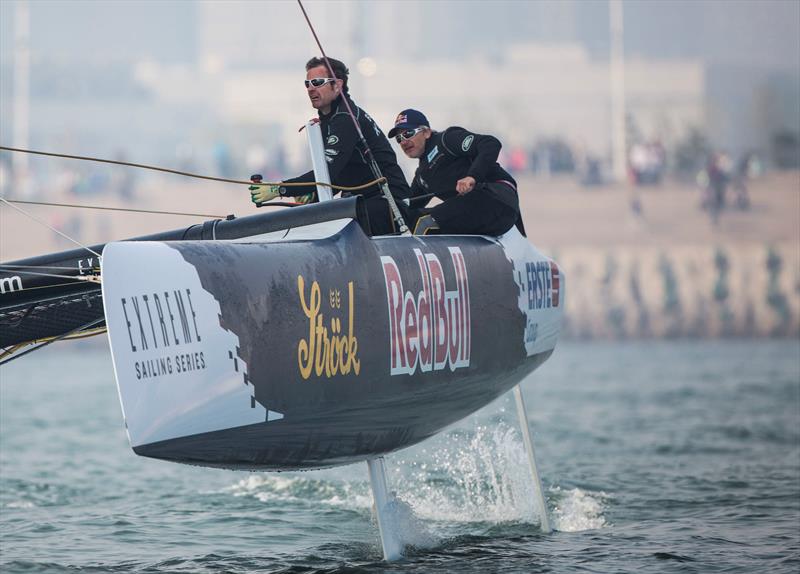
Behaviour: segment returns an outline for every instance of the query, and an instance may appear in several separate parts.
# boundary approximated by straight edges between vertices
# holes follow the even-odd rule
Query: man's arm
[[[423,186],[419,172],[417,171],[412,181],[410,188],[410,197],[407,201],[410,207],[419,208],[425,207],[429,203],[433,196],[427,187]]]
[[[316,193],[316,186],[312,185],[308,185],[306,186],[291,186],[289,187],[281,186],[280,191],[281,196],[294,197],[311,193]],[[285,180],[283,183],[310,183],[315,181],[315,176],[313,170],[297,177]]]
[[[477,182],[485,182],[486,176],[489,170],[497,161],[502,145],[498,139],[493,136],[474,133],[459,127],[451,127],[444,132],[442,141],[447,151],[452,155],[470,157],[471,165],[465,176],[473,178]]]

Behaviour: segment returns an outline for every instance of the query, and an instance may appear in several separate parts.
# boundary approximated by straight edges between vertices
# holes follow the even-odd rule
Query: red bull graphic
[[[455,285],[448,291],[443,266],[437,256],[414,248],[420,280],[416,283],[420,287],[417,291],[405,290],[399,268],[391,256],[381,256],[381,260],[387,294],[389,321],[391,375],[414,374],[418,368],[422,372],[438,371],[448,366],[451,371],[470,365],[471,333],[469,283],[463,255],[459,247],[449,247]]]

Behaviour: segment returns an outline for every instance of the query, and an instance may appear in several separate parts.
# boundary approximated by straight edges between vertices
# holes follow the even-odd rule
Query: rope
[[[0,150],[37,155],[98,162],[139,168],[185,176],[199,179],[244,185],[253,185],[252,181],[246,181],[207,176],[143,164],[83,156],[53,153],[19,148],[0,146]],[[351,192],[359,191],[387,181],[383,176],[359,186],[342,186],[321,182],[299,182],[295,183],[283,182],[264,182],[257,184],[265,186],[298,187],[313,185],[325,186],[337,190]]]
[[[57,338],[53,336],[16,344],[0,351],[0,360],[13,354],[19,349],[29,345],[47,342]],[[67,341],[93,337],[107,332],[107,327],[95,327],[72,335],[61,337],[60,340]]]
[[[147,210],[141,209],[125,208],[71,204],[32,201],[20,200],[6,200],[11,203],[62,207],[114,211],[155,214],[173,215],[225,219],[225,216],[219,216],[221,215],[165,211]]]
[[[28,271],[20,269],[15,269],[8,271],[1,269],[0,271],[11,273],[17,273],[35,276],[69,279],[80,281],[100,282],[100,278],[95,275],[83,275],[69,276],[65,275],[48,273]],[[4,267],[0,265],[0,268]]]
[[[8,268],[17,269],[47,269],[64,270],[73,271],[77,268],[73,267],[60,266],[40,265],[22,265],[2,263],[0,267]]]
[[[71,237],[56,229],[45,222],[22,209],[17,207],[0,195],[0,201],[6,204],[10,207],[46,227],[82,248],[88,251],[98,257],[102,257],[98,253]]]
[[[78,284],[74,282],[62,283],[58,283],[38,286],[32,287],[25,287],[22,289],[13,291],[13,293],[17,293],[28,292],[32,290],[46,289],[50,289],[56,287],[69,286],[73,286]],[[69,279],[74,279],[74,276],[69,276]]]

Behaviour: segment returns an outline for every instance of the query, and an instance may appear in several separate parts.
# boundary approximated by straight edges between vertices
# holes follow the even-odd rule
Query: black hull
[[[333,233],[311,239],[223,242],[116,243],[105,248],[103,295],[116,374],[130,442],[136,454],[189,464],[249,470],[291,470],[319,468],[357,462],[413,445],[477,410],[519,383],[551,354],[557,338],[563,305],[563,278],[554,263],[537,252],[518,234],[502,241],[476,236],[391,237],[369,238],[355,222],[337,221]]]
[[[433,391],[392,397],[386,401],[368,401],[357,406],[345,406],[340,410],[308,413],[298,422],[284,420],[153,443],[133,448],[135,453],[142,456],[186,464],[240,470],[280,471],[293,470],[309,470],[355,463],[417,444],[481,408],[511,389],[547,359],[553,351],[548,351],[533,357],[521,367],[508,373],[497,375],[493,380],[455,381]]]

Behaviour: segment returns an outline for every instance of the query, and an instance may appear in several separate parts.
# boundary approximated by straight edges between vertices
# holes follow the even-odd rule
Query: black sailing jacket
[[[360,141],[353,122],[343,101],[343,96],[339,96],[332,104],[330,114],[319,113],[326,158],[332,184],[350,187],[364,184],[375,179]],[[396,156],[385,135],[370,116],[349,98],[350,107],[357,119],[367,144],[383,176],[387,178],[390,191],[397,200],[410,197],[410,191],[404,175],[397,162]],[[281,189],[282,195],[294,196],[315,192],[315,186],[299,186]],[[316,181],[312,170],[298,177],[284,180],[288,183]],[[378,184],[354,193],[362,194],[369,198],[381,195]]]
[[[439,199],[445,200],[457,196],[456,181],[471,175],[476,181],[476,188],[482,184],[503,181],[508,183],[512,186],[493,186],[487,190],[499,200],[518,211],[519,207],[515,181],[511,175],[496,162],[502,145],[498,139],[490,135],[477,134],[455,125],[441,132],[433,132],[428,140],[411,185],[412,197],[434,193]]]

